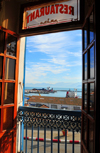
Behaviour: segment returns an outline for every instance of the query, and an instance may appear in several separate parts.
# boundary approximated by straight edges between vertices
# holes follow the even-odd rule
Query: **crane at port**
[[[39,92],[39,90],[36,91],[39,93],[39,96],[41,96],[41,94]]]
[[[40,92],[39,95],[40,96],[41,96]]]

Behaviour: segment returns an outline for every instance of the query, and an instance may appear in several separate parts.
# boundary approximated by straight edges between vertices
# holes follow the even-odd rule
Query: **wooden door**
[[[82,122],[82,129],[81,146],[81,152],[84,153],[95,153],[95,128],[96,122],[95,124],[96,118],[95,114],[96,108],[96,64],[95,59],[96,55],[95,44],[95,26],[94,22],[95,18],[94,6],[92,6],[89,11],[87,16],[84,22],[84,23],[82,31],[83,39],[82,37],[83,43],[82,60],[83,64],[82,85]]]
[[[16,149],[16,126],[17,108],[17,93],[18,75],[18,66],[19,48],[19,40],[18,35],[11,31],[0,27],[0,153],[14,153]]]

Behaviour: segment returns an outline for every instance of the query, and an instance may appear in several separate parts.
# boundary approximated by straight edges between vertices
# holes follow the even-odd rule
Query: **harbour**
[[[33,87],[26,87],[25,90],[25,96],[29,96],[27,97],[32,96],[41,96],[56,97],[66,97],[66,95],[67,91],[74,92],[75,88],[53,88],[53,90],[48,90],[50,91],[46,90],[43,90],[46,88],[37,87],[31,88]],[[77,88],[77,92],[76,90],[77,94],[77,96],[78,98],[82,98],[82,89],[81,88]],[[32,90],[33,89],[35,90]]]

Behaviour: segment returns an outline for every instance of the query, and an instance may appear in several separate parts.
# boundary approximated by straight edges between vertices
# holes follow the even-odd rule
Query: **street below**
[[[35,153],[39,152],[38,151],[41,153],[44,153],[44,140],[43,142],[39,141],[39,150],[38,149],[38,141],[33,141],[33,146],[32,144],[33,152]],[[65,153],[65,143],[59,143],[59,147],[60,153]],[[74,147],[74,152],[76,153],[80,153],[81,145],[79,144],[75,144]],[[46,148],[45,148],[47,153],[51,153],[51,142],[46,142]],[[57,142],[53,142],[53,153],[57,153],[58,151],[58,144]],[[27,140],[27,149],[27,153],[31,153],[31,140]],[[46,139],[51,139],[51,129],[46,129]],[[79,132],[77,133],[76,131],[74,135],[74,140],[76,140],[80,141],[80,137],[81,133]],[[44,130],[45,129],[41,128],[39,130],[39,138],[44,138]],[[58,130],[54,129],[53,130],[53,139],[58,139]],[[66,144],[67,146],[67,153],[72,153],[72,146],[73,148],[72,144]],[[34,128],[33,133],[33,137],[37,138],[38,136],[38,132],[37,128]],[[61,140],[65,140],[65,136],[63,136],[62,130],[60,130],[59,139]],[[72,140],[72,132],[68,131],[67,141],[68,140]],[[27,131],[27,137],[30,137],[31,139],[31,132],[32,132],[31,128],[28,128]],[[24,138],[25,136],[26,131],[24,128]],[[24,140],[24,151],[25,149],[25,142],[26,140]]]

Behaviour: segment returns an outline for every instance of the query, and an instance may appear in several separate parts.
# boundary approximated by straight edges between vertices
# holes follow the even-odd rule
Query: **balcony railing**
[[[37,129],[37,137],[35,140],[37,140],[37,153],[41,152],[43,151],[39,150],[39,145],[40,141],[43,141],[44,145],[44,153],[46,153],[46,144],[48,140],[46,138],[46,132],[48,129],[49,128],[51,132],[50,144],[51,152],[52,153],[53,153],[53,143],[57,142],[57,152],[59,153],[60,151],[60,142],[61,144],[60,135],[60,130],[65,130],[65,140],[62,141],[63,144],[64,142],[65,149],[65,153],[67,153],[67,146],[68,142],[67,137],[67,130],[70,131],[72,131],[72,141],[70,141],[72,144],[72,153],[74,153],[75,141],[75,136],[74,138],[75,132],[81,132],[81,111],[71,111],[61,110],[51,109],[28,107],[20,106],[18,112],[18,122],[20,122],[20,127],[21,125],[20,132],[20,148],[21,148],[20,152],[22,152],[29,153],[28,148],[27,149],[29,139],[31,140],[31,153],[32,153],[34,152],[34,139],[33,135],[34,129]],[[58,135],[56,140],[53,139],[53,132],[56,128]],[[39,133],[40,133],[40,129],[41,127],[44,131],[44,133],[43,138],[40,138]],[[28,132],[29,128],[31,131],[31,137],[29,138],[28,136]],[[23,137],[22,127],[24,127],[24,133],[25,135]],[[23,146],[23,140],[25,143],[25,147],[21,147]]]

